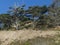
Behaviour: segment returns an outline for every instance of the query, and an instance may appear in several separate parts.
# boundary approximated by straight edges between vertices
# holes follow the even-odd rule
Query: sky
[[[14,6],[15,3],[20,6],[23,4],[27,5],[26,6],[26,8],[30,6],[34,6],[38,5],[41,6],[45,5],[49,6],[52,2],[52,0],[0,0],[0,14],[4,13],[8,13],[7,12],[9,9],[9,7]]]

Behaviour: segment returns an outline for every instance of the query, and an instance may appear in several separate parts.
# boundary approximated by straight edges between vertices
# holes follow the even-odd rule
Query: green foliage
[[[20,16],[21,23],[22,22],[29,21],[31,19],[27,17],[22,15],[23,16]]]
[[[1,14],[0,17],[0,21],[4,24],[4,28],[10,28],[11,24],[12,17],[8,14]]]
[[[24,45],[31,45],[28,41],[23,44]]]
[[[22,42],[19,40],[15,40],[8,44],[9,45],[30,45],[30,43],[26,41],[27,42]]]
[[[14,41],[7,45],[21,45],[20,40],[16,40]]]
[[[0,44],[2,44],[2,41],[0,39]]]

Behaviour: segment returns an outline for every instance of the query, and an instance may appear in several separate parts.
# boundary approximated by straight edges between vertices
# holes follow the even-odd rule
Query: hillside
[[[10,43],[15,40],[26,41],[29,39],[32,39],[36,37],[42,37],[40,36],[44,37],[48,37],[46,36],[51,37],[59,33],[60,33],[60,31],[51,31],[53,30],[49,31],[50,30],[46,31],[44,31],[36,30],[38,31],[34,30],[20,30],[18,31],[0,31],[0,41],[1,41],[3,42],[0,42],[1,44],[2,45],[6,45]]]

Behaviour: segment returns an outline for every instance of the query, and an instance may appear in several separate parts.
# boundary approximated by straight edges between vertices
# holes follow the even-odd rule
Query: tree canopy
[[[9,9],[7,13],[8,14],[0,14],[0,22],[4,23],[4,26],[6,27],[3,27],[9,29],[14,27],[16,30],[24,28],[28,28],[26,29],[30,28],[34,29],[39,28],[37,29],[46,28],[50,28],[58,26],[60,26],[60,7],[59,3],[60,5],[60,0],[54,0],[52,4],[51,5],[47,7],[46,5],[42,6],[32,6],[28,7],[28,9],[23,8],[25,7],[25,5],[14,7],[9,7]],[[27,17],[27,15],[31,15],[31,17]],[[27,25],[27,26],[26,27],[26,25]]]

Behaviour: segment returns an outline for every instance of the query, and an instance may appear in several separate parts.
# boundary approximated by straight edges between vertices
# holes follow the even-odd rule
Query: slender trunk
[[[19,22],[19,19],[17,17],[16,22],[16,30],[19,30],[19,24],[20,26]]]
[[[33,15],[33,22],[32,27],[33,25],[33,31],[35,28],[35,20]]]

